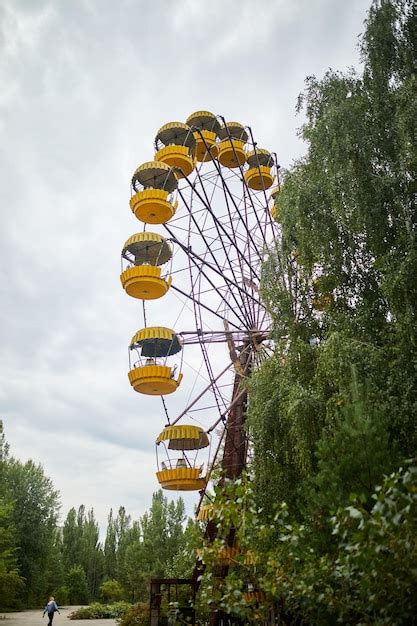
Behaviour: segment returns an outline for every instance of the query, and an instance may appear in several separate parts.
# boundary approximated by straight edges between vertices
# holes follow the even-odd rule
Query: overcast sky
[[[130,178],[136,166],[152,158],[154,134],[166,121],[185,120],[192,111],[204,109],[251,126],[259,144],[277,152],[282,165],[289,166],[305,150],[295,131],[303,120],[295,115],[296,98],[307,75],[322,76],[329,66],[342,70],[359,64],[356,36],[361,32],[370,0],[213,0],[206,2],[199,0],[0,0],[0,72],[1,288],[0,411],[12,454],[24,461],[30,458],[41,463],[61,493],[63,517],[71,506],[92,506],[103,528],[109,509],[123,504],[134,518],[148,509],[152,493],[156,488],[154,439],[165,423],[159,400],[134,393],[127,382],[127,345],[139,326],[139,303],[125,295],[119,284],[120,252],[123,241],[141,228],[128,208]],[[173,413],[181,411],[191,390],[186,386],[170,400]],[[158,324],[171,301],[163,299]],[[222,356],[216,353],[216,370],[222,369]],[[196,497],[186,497],[189,515]]]

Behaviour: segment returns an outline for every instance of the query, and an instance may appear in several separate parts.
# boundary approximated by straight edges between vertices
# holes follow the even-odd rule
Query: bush
[[[206,567],[199,598],[209,611],[215,599],[222,610],[240,617],[246,624],[262,622],[262,614],[267,616],[271,602],[281,602],[292,622],[320,626],[347,624],[407,626],[417,625],[417,579],[416,556],[417,516],[417,459],[403,463],[404,467],[386,477],[368,501],[362,496],[352,496],[349,506],[340,507],[334,515],[323,515],[318,521],[324,528],[328,528],[329,546],[325,551],[315,545],[318,526],[301,525],[291,516],[285,503],[279,504],[273,519],[266,519],[253,498],[253,485],[240,479],[225,484],[228,491],[218,495],[213,510],[216,520],[221,520],[216,540],[204,547],[201,553]],[[231,527],[235,528],[239,551],[221,588],[213,573],[218,556]],[[253,608],[244,601],[244,591],[248,581],[259,591],[264,593],[265,601],[259,601],[255,615]],[[248,567],[245,562],[249,550],[255,565]]]
[[[73,612],[69,615],[69,619],[73,620],[78,619],[94,619],[119,618],[125,614],[131,606],[130,603],[124,601],[121,601],[110,604],[92,603],[90,606],[82,607]]]
[[[121,618],[119,621],[119,626],[149,626],[150,622],[150,614],[149,605],[146,603],[137,603],[130,607],[127,611]]]
[[[99,595],[102,600],[107,603],[112,602],[116,602],[122,599],[123,595],[123,590],[120,584],[115,580],[107,580],[102,583],[99,589]]]

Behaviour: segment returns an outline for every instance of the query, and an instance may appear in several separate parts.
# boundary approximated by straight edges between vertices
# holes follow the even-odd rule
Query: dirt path
[[[16,613],[0,613],[0,626],[46,626],[48,622],[46,616],[42,619],[42,610],[34,611],[33,610]],[[53,626],[65,626],[80,625],[87,626],[91,623],[91,626],[116,626],[116,621],[112,619],[82,620],[68,620],[67,617],[76,607],[67,607],[60,609],[62,615],[56,614],[53,621]]]

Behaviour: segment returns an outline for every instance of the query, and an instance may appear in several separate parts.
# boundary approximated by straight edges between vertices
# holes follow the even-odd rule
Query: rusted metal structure
[[[161,397],[166,425],[157,438],[158,465],[157,478],[163,489],[198,490],[202,500],[214,468],[221,468],[223,476],[233,480],[240,476],[247,463],[248,443],[244,426],[248,401],[245,379],[263,357],[269,339],[270,319],[259,294],[261,267],[267,249],[279,236],[277,200],[280,190],[279,167],[276,154],[258,147],[250,127],[207,111],[196,111],[184,122],[170,122],[162,126],[156,134],[154,156],[135,170],[132,180],[130,207],[135,218],[143,224],[143,232],[129,236],[123,247],[121,283],[127,295],[142,301],[143,327],[135,333],[129,345],[129,381],[135,392]],[[194,350],[199,351],[205,371],[205,388],[196,389],[194,398],[175,419],[171,419],[166,396],[177,395],[187,383],[188,372],[182,361]],[[204,566],[198,560],[191,580],[155,579],[151,585],[151,624],[155,626],[160,623],[160,602],[162,590],[170,596],[172,588],[187,585],[194,598]],[[162,326],[148,326],[148,318],[154,320],[154,302],[171,298],[171,293],[183,304],[172,328]],[[231,623],[229,618],[214,610],[209,620],[212,625]],[[216,525],[208,519],[205,534],[209,542],[216,537]],[[216,450],[212,446],[212,436],[220,426],[224,431]],[[220,578],[228,575],[226,564],[217,570]],[[219,357],[218,343],[228,347]],[[227,364],[217,373],[222,358]],[[228,543],[233,548],[233,528]],[[171,305],[158,311],[170,312]],[[198,428],[194,415],[198,411]]]

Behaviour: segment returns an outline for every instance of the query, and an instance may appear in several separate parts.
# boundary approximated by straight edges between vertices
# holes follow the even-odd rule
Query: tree
[[[16,530],[13,521],[13,502],[10,494],[6,491],[5,475],[9,449],[5,438],[2,419],[0,422],[0,607],[16,607],[17,596],[24,590],[24,581],[20,575],[18,570],[17,555]]]
[[[59,494],[54,488],[51,480],[45,476],[42,466],[29,461],[24,464],[13,458],[9,458],[4,468],[4,484],[6,492],[13,498],[13,508],[11,514],[11,520],[16,532],[16,539],[19,550],[17,554],[19,573],[26,581],[25,604],[31,605],[43,602],[46,592],[46,569],[50,560],[54,542],[54,533],[57,522],[59,506]]]
[[[121,537],[118,550],[118,571],[117,580],[121,583],[131,601],[146,600],[148,592],[150,578],[167,576],[175,556],[184,544],[184,536],[183,524],[185,519],[183,502],[181,498],[176,502],[168,502],[161,490],[153,494],[151,508],[140,519],[129,528],[125,523],[125,531]],[[125,513],[123,508],[121,519],[125,519]]]
[[[17,604],[16,600],[18,595],[24,590],[24,581],[18,572],[17,563],[15,531],[12,521],[12,508],[11,504],[5,504],[0,501],[0,607],[7,608],[15,608]]]
[[[106,537],[104,545],[104,555],[105,559],[104,564],[104,574],[106,578],[113,579],[116,574],[117,562],[117,557],[116,553],[117,549],[117,544],[115,524],[113,518],[113,513],[111,508],[108,518]]]
[[[299,98],[299,108],[305,108],[307,120],[301,131],[309,152],[286,174],[279,200],[279,217],[282,227],[282,244],[274,246],[263,269],[262,292],[273,318],[276,353],[253,377],[249,422],[255,451],[255,472],[259,499],[266,506],[276,498],[285,499],[297,516],[315,516],[311,485],[323,495],[334,471],[335,490],[343,500],[348,488],[369,492],[382,477],[415,451],[417,443],[417,390],[416,311],[417,231],[413,176],[416,163],[415,134],[415,101],[410,97],[415,88],[415,3],[405,0],[374,2],[370,10],[361,46],[364,69],[362,75],[329,71],[322,80],[309,76],[306,90]],[[354,384],[361,389],[361,425],[353,408]],[[372,477],[365,486],[355,482],[353,474]],[[364,454],[364,428],[374,453]],[[330,491],[321,504],[329,509],[332,502]]]
[[[63,528],[63,543],[62,547],[63,551],[63,557],[64,567],[66,571],[70,570],[72,566],[80,564],[81,558],[81,543],[82,527],[77,522],[77,513],[74,507],[68,511]]]
[[[99,587],[102,580],[104,564],[104,557],[101,545],[99,542],[99,530],[98,525],[94,517],[94,512],[92,508],[83,520],[82,526],[81,543],[81,564],[86,572],[88,589],[90,598],[97,597]]]
[[[135,602],[146,599],[146,595],[149,588],[149,574],[147,568],[144,567],[144,548],[142,542],[136,541],[127,546],[124,558],[123,569],[123,586],[130,601]]]
[[[138,521],[134,521],[131,527],[127,529],[123,542],[123,547],[122,551],[118,556],[118,580],[125,591],[128,598],[133,602],[143,595],[141,590],[145,588],[143,583],[144,577],[144,573],[142,569],[142,554],[143,548],[141,540],[141,536],[140,525]]]
[[[65,572],[62,551],[62,529],[58,527],[52,531],[52,545],[49,559],[45,568],[45,587],[46,597],[53,595],[57,600],[57,602],[62,604],[67,602],[67,597],[65,594],[64,584],[65,580]]]
[[[80,565],[86,573],[89,598],[93,599],[97,597],[98,589],[103,577],[104,557],[101,545],[99,542],[99,529],[92,509],[85,514],[85,506],[81,505],[77,511],[73,508],[68,512],[63,529],[63,555],[64,567],[67,572],[76,565]]]
[[[263,606],[248,605],[243,594],[248,581],[291,611],[291,623],[328,624],[340,623],[415,624],[415,573],[409,559],[417,518],[413,493],[417,469],[399,470],[405,459],[415,456],[417,441],[417,330],[417,213],[415,204],[417,157],[415,140],[417,117],[416,98],[417,4],[412,0],[383,0],[372,2],[361,43],[363,73],[328,71],[322,80],[310,76],[297,105],[307,113],[301,134],[309,150],[287,173],[276,205],[283,238],[273,244],[262,272],[261,292],[272,318],[275,353],[254,372],[250,381],[248,428],[254,451],[251,482],[246,492],[239,483],[221,512],[217,549],[231,527],[236,529],[240,549],[254,548],[256,565],[252,573],[239,555],[223,586],[219,606],[255,624]],[[207,569],[206,584],[215,591],[213,570]],[[206,562],[215,562],[215,546],[205,554]]]
[[[353,498],[348,506],[339,509],[328,520],[331,529],[333,549],[323,552],[314,548],[311,541],[311,532],[307,525],[295,522],[284,503],[277,503],[273,517],[266,520],[263,510],[257,507],[251,482],[244,477],[234,482],[226,482],[226,489],[216,497],[212,512],[218,526],[218,535],[213,543],[203,548],[202,554],[207,566],[199,599],[209,606],[216,600],[222,609],[241,618],[244,623],[259,624],[270,615],[271,599],[280,604],[280,621],[285,624],[304,623],[320,626],[331,626],[338,623],[351,624],[393,624],[404,626],[415,624],[417,610],[415,555],[411,549],[417,528],[417,467],[415,462],[410,462],[386,478],[370,497],[371,507],[365,506],[363,498]],[[213,566],[216,567],[220,547],[224,546],[231,528],[235,530],[238,550],[225,581],[213,578]],[[249,590],[257,592],[257,604],[250,597]]]
[[[118,511],[118,514],[115,520],[114,525],[115,536],[117,548],[117,562],[116,566],[117,576],[118,580],[123,580],[123,567],[125,551],[129,542],[129,530],[131,526],[131,520],[130,516],[126,514],[125,508],[121,506]]]
[[[166,569],[171,563],[174,556],[182,546],[183,536],[183,524],[185,519],[183,499],[179,498],[176,502],[168,502],[161,489],[159,491],[153,494],[151,507],[149,512],[145,513],[140,519],[140,525],[144,550],[142,563],[150,576],[163,577]]]
[[[196,559],[197,549],[201,547],[201,529],[198,522],[194,519],[188,518],[186,526],[181,541],[178,542],[178,546],[166,573],[167,577],[178,578],[191,578],[196,564]]]
[[[81,565],[75,565],[66,573],[66,586],[68,590],[70,604],[84,604],[88,602],[88,591],[87,580],[85,572]]]
[[[5,438],[5,436],[3,422],[0,418],[0,469],[6,461],[8,457],[9,453],[9,446]]]

